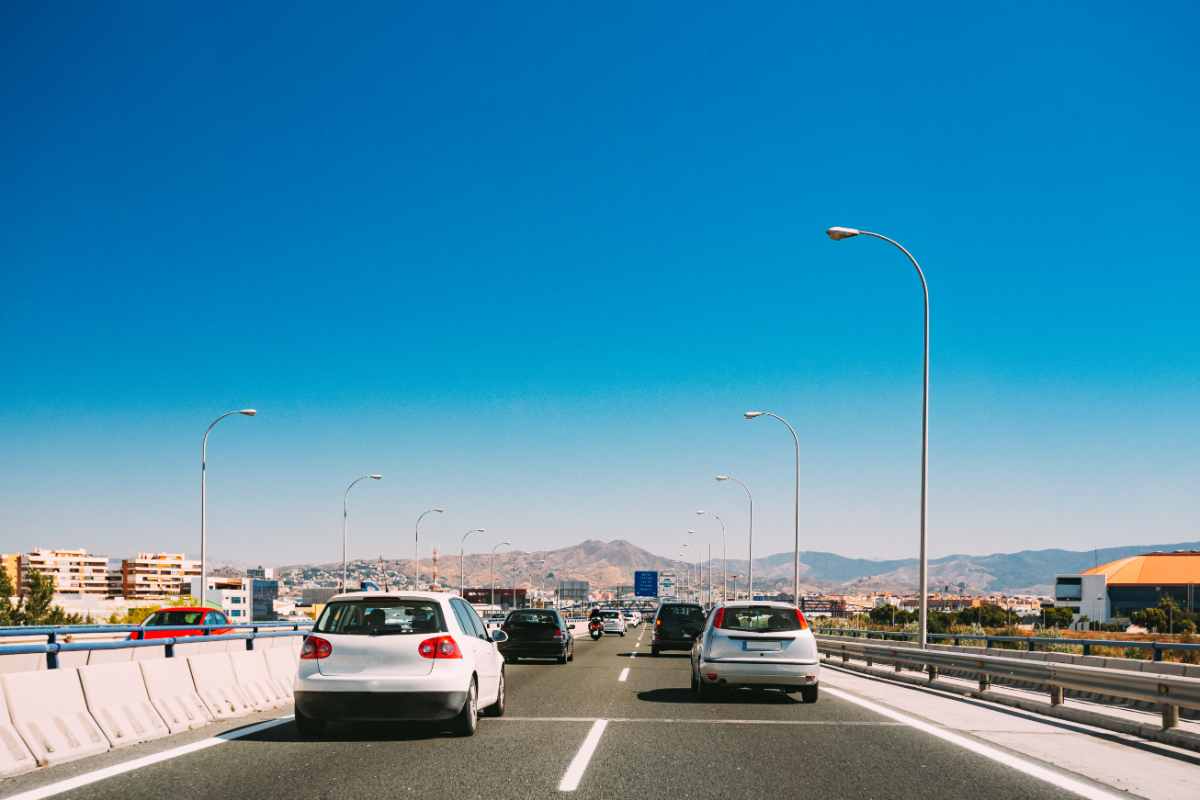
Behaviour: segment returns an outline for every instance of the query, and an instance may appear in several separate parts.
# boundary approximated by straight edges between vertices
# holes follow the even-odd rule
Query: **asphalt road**
[[[78,800],[131,800],[244,797],[285,799],[427,797],[508,799],[555,796],[573,771],[579,782],[574,794],[581,798],[773,798],[1063,798],[1063,789],[1016,770],[828,692],[812,705],[775,692],[739,692],[716,701],[699,702],[691,695],[686,654],[649,657],[647,628],[597,642],[577,639],[574,663],[524,663],[508,666],[508,713],[501,719],[484,718],[475,737],[458,739],[435,729],[377,725],[335,726],[319,741],[301,739],[292,722],[274,723],[269,715],[263,729],[219,744],[176,755],[181,746],[248,723],[162,740],[0,783],[0,796],[8,797],[73,778],[137,758],[171,757],[54,795]],[[589,759],[581,751],[588,739],[597,742]]]

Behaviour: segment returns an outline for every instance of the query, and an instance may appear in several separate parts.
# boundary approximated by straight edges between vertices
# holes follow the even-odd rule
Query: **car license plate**
[[[780,643],[775,641],[745,641],[744,646],[746,651],[776,651],[780,650]]]

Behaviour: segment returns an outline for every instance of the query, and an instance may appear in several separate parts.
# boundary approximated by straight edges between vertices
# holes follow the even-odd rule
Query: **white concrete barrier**
[[[132,661],[136,650],[132,649],[120,649],[116,650],[95,650],[87,651],[87,665],[94,665],[116,663],[127,663]]]
[[[52,765],[107,751],[110,743],[88,712],[78,673],[75,669],[57,669],[0,676],[13,724],[40,765]]]
[[[16,654],[0,656],[0,675],[7,674],[37,671],[46,669],[46,654]],[[17,642],[5,639],[4,644],[16,644]],[[39,641],[44,642],[44,637]]]
[[[154,660],[146,660],[136,664],[140,669],[149,699],[172,733],[200,727],[212,721],[213,717],[196,692],[189,666],[185,658],[162,658]]]
[[[121,747],[168,736],[171,732],[150,701],[139,665],[130,660],[122,663],[98,664],[79,668],[78,672],[89,711],[114,748]]]
[[[297,671],[297,658],[291,647],[281,646],[269,650],[264,653],[270,677],[288,702],[294,701],[293,685]],[[282,638],[278,641],[286,642],[287,638]]]
[[[268,671],[264,653],[257,651],[243,651],[230,654],[236,679],[246,697],[257,710],[263,711],[284,705],[288,699],[273,682]]]
[[[0,689],[0,777],[7,777],[27,772],[36,768],[38,764],[12,724],[7,705],[5,701],[4,692]]]
[[[223,719],[241,717],[254,711],[254,705],[238,684],[229,653],[209,653],[188,656],[187,660],[192,676],[196,692],[214,718]]]

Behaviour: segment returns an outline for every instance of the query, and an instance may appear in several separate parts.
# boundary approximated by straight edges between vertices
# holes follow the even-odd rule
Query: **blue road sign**
[[[658,571],[635,571],[634,580],[635,596],[640,597],[658,597]]]

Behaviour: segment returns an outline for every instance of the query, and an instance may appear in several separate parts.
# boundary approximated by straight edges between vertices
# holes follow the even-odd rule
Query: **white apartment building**
[[[190,578],[200,575],[200,561],[186,559],[184,553],[161,553],[139,552],[134,558],[122,560],[122,586],[124,596],[128,599],[166,599],[188,594],[190,590]]]
[[[109,575],[109,560],[106,556],[90,554],[84,549],[65,550],[37,548],[19,556],[18,575],[15,582],[23,588],[27,585],[29,573],[35,571],[53,578],[56,593],[87,595],[102,597],[112,596]]]

